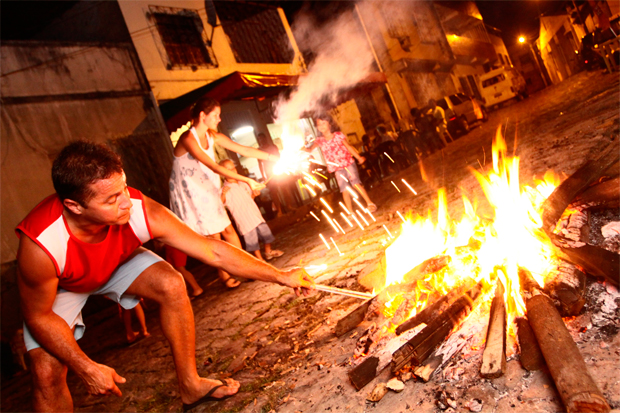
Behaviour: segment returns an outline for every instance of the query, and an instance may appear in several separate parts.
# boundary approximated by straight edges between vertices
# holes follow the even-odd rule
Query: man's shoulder
[[[31,210],[28,214],[18,225],[15,229],[27,234],[32,237],[33,235],[36,236],[42,232],[61,217],[64,209],[62,203],[56,194],[52,194],[47,197]]]

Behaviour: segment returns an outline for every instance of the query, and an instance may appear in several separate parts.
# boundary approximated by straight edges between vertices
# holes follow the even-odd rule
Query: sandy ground
[[[224,401],[206,403],[193,410],[199,412],[407,412],[437,412],[441,391],[457,404],[446,411],[521,412],[563,411],[562,402],[547,371],[528,372],[522,368],[511,342],[506,375],[497,379],[482,379],[479,374],[486,325],[470,336],[464,349],[427,383],[410,379],[401,393],[389,392],[378,404],[365,401],[373,386],[390,378],[387,370],[358,393],[346,378],[357,339],[364,330],[364,325],[339,338],[332,333],[336,322],[359,304],[360,300],[318,292],[307,298],[296,298],[290,289],[261,282],[244,282],[237,290],[225,290],[208,267],[194,266],[193,271],[207,292],[191,302],[196,316],[196,355],[200,374],[211,377],[233,377],[243,383],[238,395]],[[424,161],[429,183],[423,182],[417,166],[408,168],[368,191],[379,207],[375,222],[363,232],[359,228],[333,238],[344,255],[326,249],[317,234],[334,235],[328,225],[309,216],[288,217],[288,225],[280,225],[275,246],[287,253],[273,263],[278,267],[327,264],[328,268],[317,276],[321,283],[360,290],[356,275],[383,253],[388,237],[383,225],[396,235],[401,228],[397,212],[434,210],[438,187],[447,188],[449,215],[458,219],[462,213],[461,193],[481,199],[480,209],[485,210],[482,191],[468,168],[488,169],[491,162],[491,141],[500,124],[511,148],[517,139],[517,153],[521,158],[521,182],[528,183],[549,169],[569,175],[610,144],[618,146],[619,112],[619,74],[584,73],[490,114],[490,120]],[[104,308],[87,316],[87,332],[79,344],[95,361],[109,365],[128,380],[120,387],[124,396],[100,398],[88,396],[76,376],[70,373],[68,379],[77,412],[180,411],[181,405],[169,347],[159,327],[155,304],[147,303],[147,322],[152,336],[130,347],[124,345],[122,324],[115,308],[95,299],[90,308]],[[617,290],[589,278],[588,301],[582,315],[566,321],[590,371],[612,408],[620,409],[620,344]],[[31,411],[29,374],[23,374],[2,383],[2,412]],[[399,182],[403,177],[419,192],[417,196],[403,188],[400,194],[389,181]],[[619,219],[615,210],[606,219]]]

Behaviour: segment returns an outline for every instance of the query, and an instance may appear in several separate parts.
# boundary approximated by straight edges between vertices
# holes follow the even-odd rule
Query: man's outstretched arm
[[[246,278],[276,283],[293,288],[297,294],[302,293],[307,294],[314,284],[312,279],[302,268],[296,268],[286,271],[282,271],[225,242],[205,237],[193,231],[169,210],[158,203],[144,196],[146,209],[150,227],[153,237],[207,264],[224,270],[234,275]]]
[[[23,233],[20,238],[20,242],[17,259],[19,268],[17,282],[20,296],[22,313],[26,324],[32,335],[42,348],[76,373],[86,384],[88,392],[95,395],[115,394],[121,397],[121,392],[115,383],[124,383],[125,379],[118,375],[112,368],[96,363],[86,356],[79,347],[69,326],[63,319],[51,310],[57,293],[58,281],[54,265],[48,255],[33,241]]]

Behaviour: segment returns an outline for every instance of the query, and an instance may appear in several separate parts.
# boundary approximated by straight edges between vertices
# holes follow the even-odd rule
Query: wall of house
[[[167,178],[170,170],[172,157],[171,146],[155,103],[142,76],[131,44],[106,45],[8,41],[3,43],[0,49],[3,57],[1,84],[3,103],[1,109],[2,158],[1,195],[2,212],[1,223],[1,257],[3,263],[15,259],[18,242],[13,229],[37,203],[54,191],[51,180],[51,163],[60,150],[71,141],[82,139],[109,144],[122,156],[129,183],[164,204],[168,202]]]
[[[223,27],[219,25],[213,29],[208,23],[204,0],[118,0],[121,10],[153,93],[158,102],[175,98],[229,74],[235,71],[289,74],[299,74],[303,68],[303,62],[287,21],[281,9],[278,12],[295,56],[290,63],[238,63]],[[209,67],[167,68],[168,58],[155,23],[149,16],[153,7],[159,7],[190,10],[198,14],[204,28],[203,33],[204,39],[212,42],[210,48],[216,63]]]

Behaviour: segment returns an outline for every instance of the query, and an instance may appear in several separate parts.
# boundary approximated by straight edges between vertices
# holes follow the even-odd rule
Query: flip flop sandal
[[[221,397],[213,397],[212,394],[219,388],[228,386],[228,383],[221,380],[217,380],[222,384],[214,387],[205,395],[196,401],[190,404],[183,403],[183,412],[187,412],[197,406],[203,403],[210,401],[221,401],[231,397],[235,395],[236,393],[232,395],[228,395]]]

